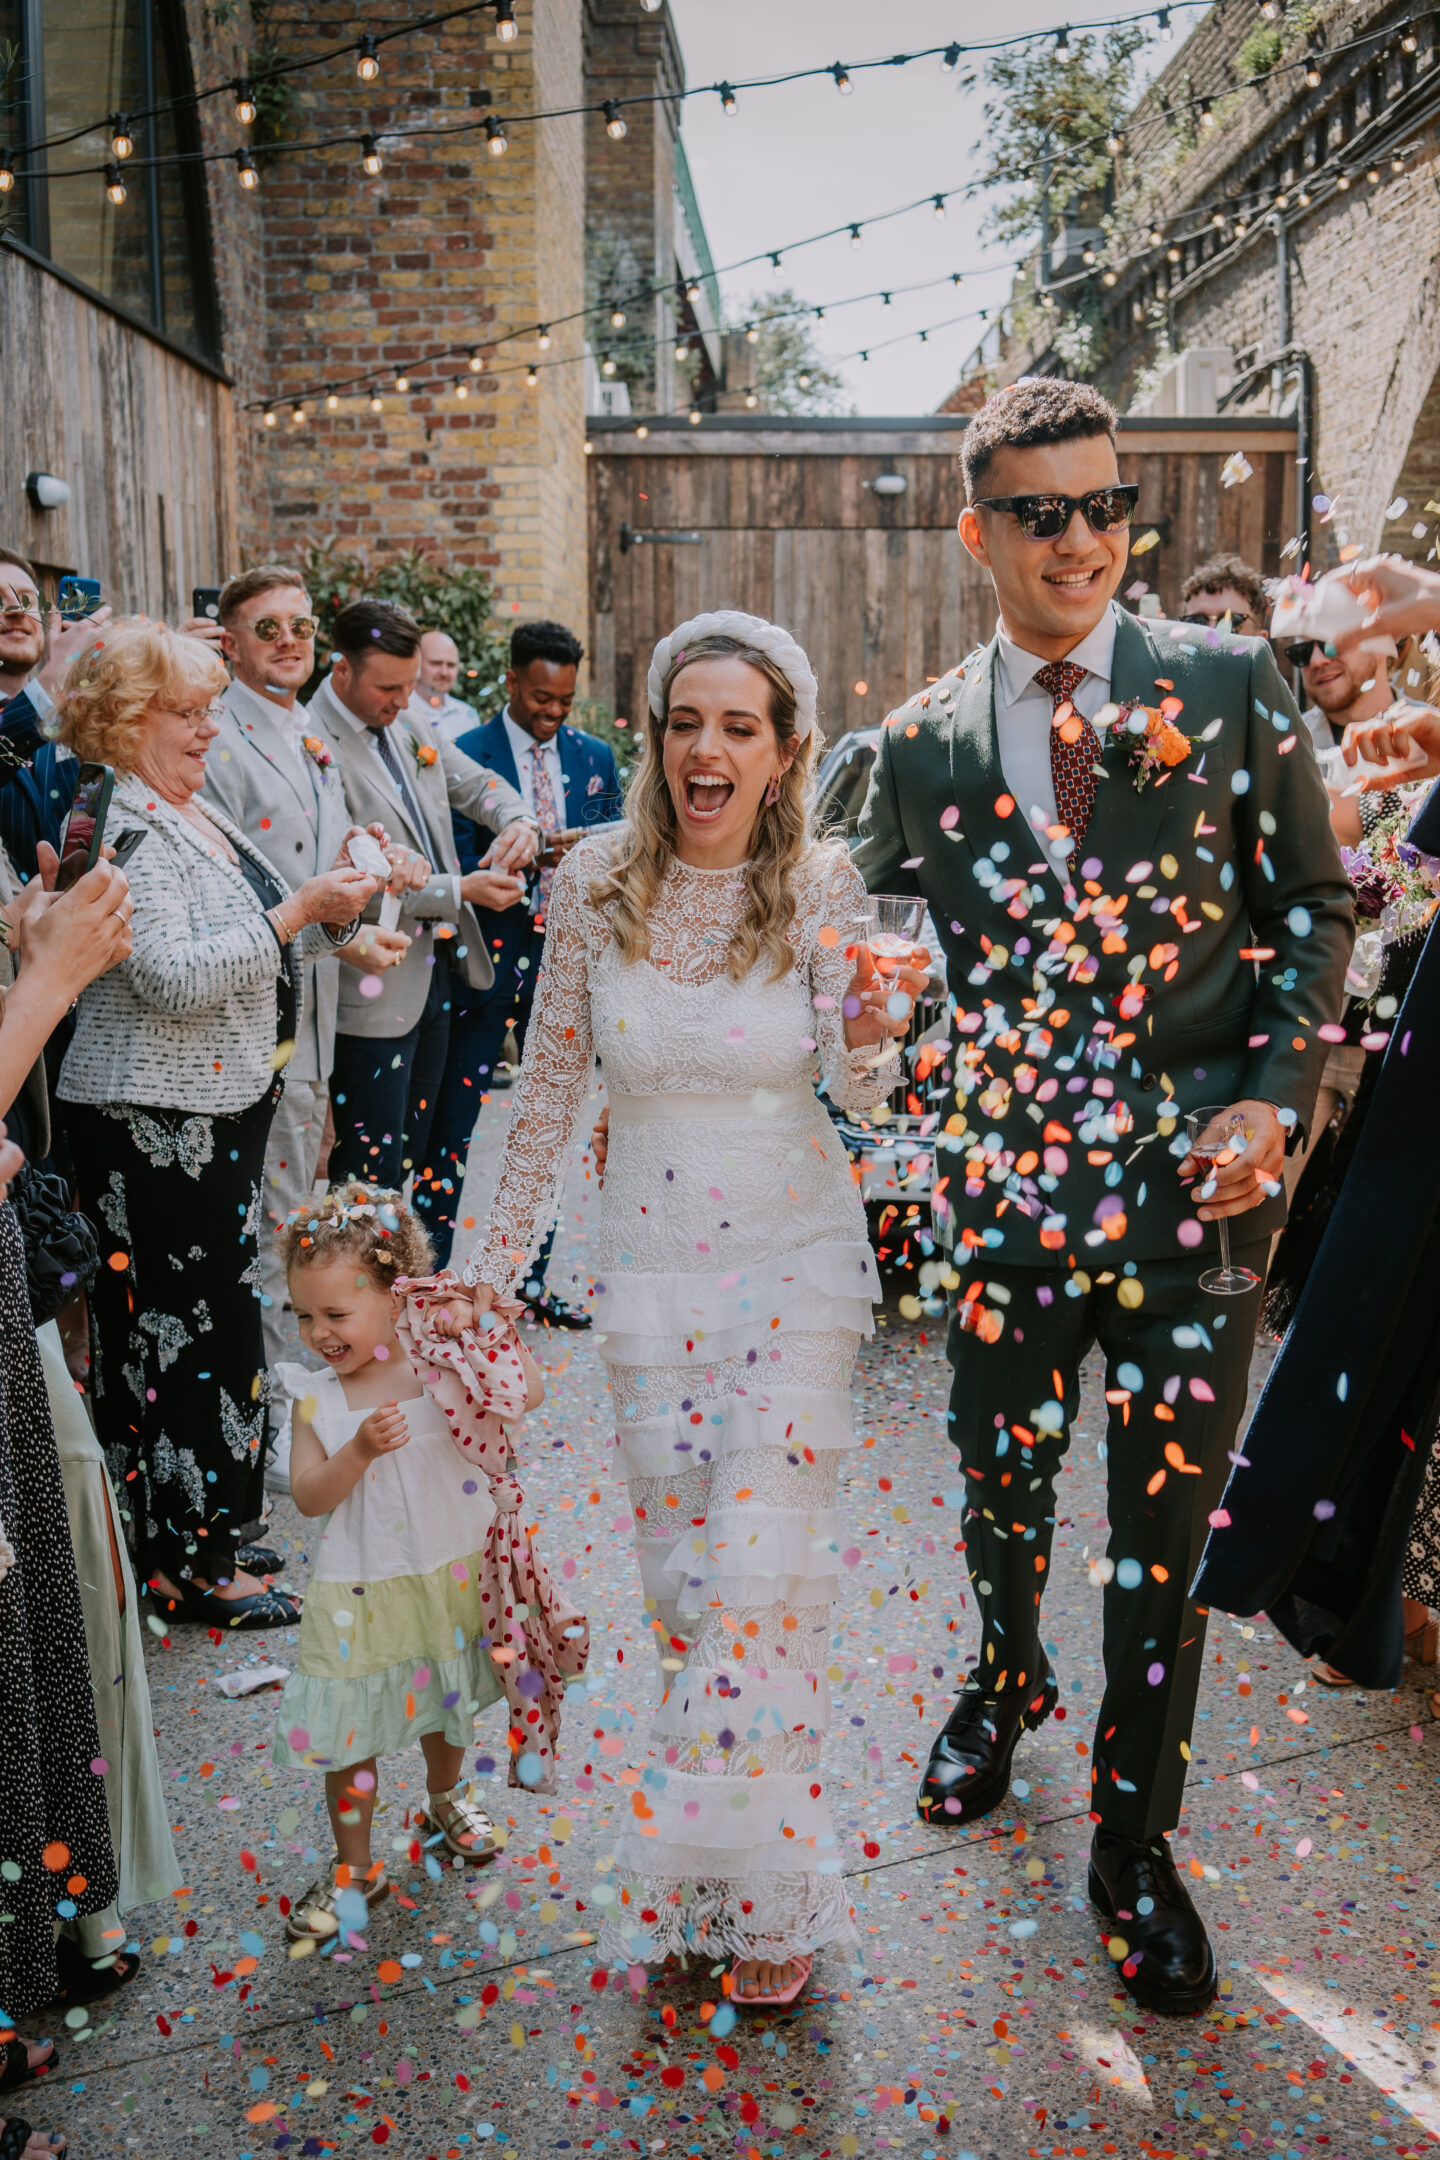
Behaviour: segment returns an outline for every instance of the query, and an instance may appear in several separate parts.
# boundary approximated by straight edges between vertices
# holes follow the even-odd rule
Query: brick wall
[[[579,118],[521,125],[519,115],[577,102],[581,91],[581,0],[520,0],[518,40],[499,45],[488,12],[383,44],[379,80],[361,84],[350,55],[298,76],[288,135],[309,138],[368,130],[381,137],[384,171],[365,175],[355,141],[299,154],[261,155],[262,188],[245,196],[229,164],[212,168],[210,184],[227,358],[241,404],[262,394],[278,401],[274,427],[241,410],[236,421],[241,545],[252,555],[288,555],[313,538],[380,555],[420,545],[449,561],[484,565],[494,577],[499,618],[545,613],[584,622],[586,569],[581,324],[557,325],[548,353],[530,335],[503,347],[495,341],[583,305],[584,142]],[[368,27],[359,14],[315,21],[309,10],[283,0],[270,19],[287,54],[324,50]],[[489,157],[482,125],[447,136],[400,134],[425,125],[481,122],[484,91],[509,121],[507,155]],[[205,125],[226,148],[240,139],[227,99],[214,101]],[[489,359],[477,378],[461,357],[426,358],[450,345],[481,347]],[[197,76],[210,33],[194,0]],[[328,411],[323,386],[365,377]],[[544,362],[536,388],[526,386],[524,367]],[[289,406],[303,394],[306,420],[293,424]],[[401,369],[413,385],[404,395],[393,387]]]
[[[586,115],[587,235],[592,303],[671,284],[676,270],[674,244],[675,134],[680,107],[666,104],[624,106],[627,136],[618,143],[609,137],[600,112]],[[683,86],[683,66],[668,6],[643,13],[634,0],[586,0],[586,97],[593,100],[651,95]],[[628,306],[623,338],[599,316],[590,332],[597,354],[610,342],[630,375],[632,405],[638,410],[670,411],[688,390],[689,372],[677,370],[673,352],[677,309],[669,290],[645,303]]]

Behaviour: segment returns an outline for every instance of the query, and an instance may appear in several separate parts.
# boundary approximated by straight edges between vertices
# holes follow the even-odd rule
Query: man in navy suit
[[[44,733],[69,664],[110,617],[108,606],[81,620],[66,623],[53,610],[47,624],[33,567],[20,554],[0,546],[0,742],[0,839],[24,882],[37,874],[37,842],[44,840],[57,850],[74,795],[81,762]]]
[[[519,624],[512,634],[505,706],[488,721],[458,738],[457,748],[515,786],[546,835],[603,823],[621,816],[620,782],[613,754],[605,743],[566,724],[584,649],[570,631],[554,621]],[[435,1179],[414,1196],[444,1266],[449,1254],[469,1146],[483,1094],[496,1086],[495,1072],[508,1026],[523,1049],[543,950],[545,914],[553,871],[542,869],[534,879],[527,903],[499,913],[477,910],[496,973],[493,987],[466,1002],[462,992],[452,1008],[450,1046],[429,1148]],[[585,1327],[589,1316],[545,1290],[545,1275],[554,1234],[553,1225],[522,1288],[525,1301],[539,1318],[565,1327]],[[454,816],[455,837],[462,870],[473,867],[487,842],[469,819]]]

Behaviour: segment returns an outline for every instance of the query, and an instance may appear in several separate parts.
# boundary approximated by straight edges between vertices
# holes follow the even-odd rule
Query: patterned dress
[[[743,873],[672,866],[649,917],[650,957],[626,964],[588,890],[615,842],[600,835],[570,853],[555,877],[541,980],[495,1203],[465,1275],[508,1290],[552,1218],[595,1055],[601,1057],[612,1119],[597,1245],[596,1327],[617,1423],[617,1470],[628,1486],[646,1614],[659,1659],[662,1698],[618,1853],[618,1892],[601,1936],[601,1953],[617,1962],[656,1963],[677,1952],[782,1960],[852,1936],[852,1920],[820,1762],[829,1716],[830,1616],[839,1573],[838,1454],[855,1444],[849,1391],[858,1341],[871,1331],[879,1278],[843,1142],[814,1094],[817,1047],[833,1099],[853,1114],[872,1108],[889,1088],[895,1065],[845,1048],[840,1007],[865,893],[846,855],[818,847],[797,877],[792,969],[774,982],[764,961],[738,984],[725,971],[731,937],[747,906]]]
[[[13,1209],[0,1203],[0,1523],[16,1559],[0,1577],[0,2028],[53,2000],[59,1990],[54,1923],[100,1913],[117,1898],[116,1868],[110,1837],[105,1778],[108,1766],[100,1754],[82,1610],[47,1391],[28,1301],[22,1244]]]

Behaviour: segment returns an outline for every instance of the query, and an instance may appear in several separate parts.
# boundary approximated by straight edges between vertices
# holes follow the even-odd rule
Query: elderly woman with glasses
[[[297,1028],[302,977],[297,952],[345,942],[377,884],[350,865],[343,846],[332,868],[294,889],[225,815],[200,801],[226,671],[210,646],[140,619],[113,626],[72,664],[60,703],[62,740],[82,759],[113,765],[117,776],[104,832],[107,843],[142,834],[125,860],[134,906],[131,957],[83,992],[58,1085],[83,1208],[99,1231],[103,1261],[91,1297],[95,1331],[94,1399],[97,1427],[129,1517],[129,1536],[160,1612],[228,1627],[284,1627],[298,1618],[297,1604],[238,1567],[236,1531],[261,1513],[264,1360],[258,1295],[261,1164]]]

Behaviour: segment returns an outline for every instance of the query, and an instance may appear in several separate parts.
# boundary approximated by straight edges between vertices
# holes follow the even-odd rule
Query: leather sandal
[[[0,2160],[23,2160],[31,2142],[37,2135],[29,2122],[19,2116],[0,2120]],[[45,2140],[51,2152],[58,2155],[64,2151],[67,2141],[62,2133],[49,2133]]]
[[[57,1966],[62,1984],[57,2000],[67,2005],[79,2005],[99,2000],[131,1982],[140,1970],[141,1958],[139,1951],[119,1950],[106,1954],[99,1963],[90,1960],[72,1938],[62,1934],[56,1944]]]
[[[453,1787],[449,1792],[427,1794],[427,1804],[415,1815],[415,1827],[428,1837],[438,1835],[450,1853],[467,1864],[481,1865],[494,1858],[498,1850],[492,1821],[473,1799],[468,1788],[458,1795]],[[437,1803],[448,1808],[443,1818],[437,1811]]]
[[[49,2075],[58,2068],[59,2057],[52,2042],[50,2053],[34,2066],[30,2064],[27,2044],[16,2036],[0,2042],[0,2092],[7,2092],[34,2080],[42,2074]]]
[[[336,1906],[337,1897],[343,1889],[359,1889],[364,1896],[367,1908],[372,1911],[390,1895],[391,1886],[381,1867],[369,1880],[356,1880],[349,1870],[350,1878],[345,1884],[335,1879],[341,1864],[337,1863],[328,1883],[318,1881],[297,1899],[285,1921],[285,1935],[292,1942],[325,1942],[338,1933],[341,1925]]]

